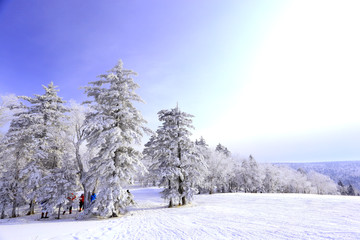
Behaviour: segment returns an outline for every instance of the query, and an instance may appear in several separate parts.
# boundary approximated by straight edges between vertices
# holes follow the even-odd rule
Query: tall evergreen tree
[[[57,95],[57,91],[52,82],[46,88],[44,85],[45,95],[35,95],[35,97],[20,97],[29,104],[15,103],[9,107],[16,110],[8,131],[2,142],[5,150],[1,152],[6,156],[2,158],[5,164],[7,160],[7,170],[2,179],[7,181],[8,196],[11,196],[12,208],[12,216],[16,217],[16,209],[20,201],[23,201],[25,195],[31,199],[30,202],[31,207],[29,213],[34,213],[34,200],[39,194],[39,188],[42,178],[47,174],[49,170],[56,168],[60,162],[65,148],[62,139],[63,128],[62,121],[66,110],[63,106],[63,101]]]
[[[341,195],[347,195],[347,190],[345,186],[343,184],[341,180],[338,181],[338,186],[337,186],[339,191]]]
[[[355,196],[355,192],[352,185],[350,183],[347,189],[347,194],[351,196]]]
[[[192,197],[196,190],[195,187],[200,181],[203,176],[204,169],[205,167],[202,156],[197,150],[194,143],[189,138],[191,134],[190,129],[192,129],[192,115],[182,112],[177,107],[170,110],[162,110],[158,113],[159,119],[163,123],[158,129],[156,133],[146,145],[144,151],[145,155],[150,157],[153,161],[151,170],[156,172],[161,180],[159,185],[165,187],[162,193],[162,197],[169,200],[169,207],[173,207],[175,199],[179,199],[182,205],[185,205]]]
[[[216,147],[216,148],[215,150],[224,154],[228,157],[231,156],[231,152],[224,146],[219,143]]]
[[[10,94],[8,95],[0,96],[0,128],[7,124],[8,123],[10,123],[12,119],[14,114],[17,113],[17,110],[13,107],[18,106],[19,106],[19,100],[14,94]],[[0,130],[0,140],[1,140],[4,134]]]
[[[52,82],[47,86],[43,86],[45,93],[42,95],[36,95],[33,97],[28,97],[24,96],[20,97],[31,105],[28,106],[28,112],[26,113],[29,124],[28,130],[32,131],[31,136],[31,140],[26,147],[27,151],[31,152],[31,156],[28,160],[27,163],[21,172],[21,177],[27,184],[28,196],[31,200],[31,206],[30,213],[34,213],[34,202],[37,197],[44,198],[43,194],[47,194],[38,186],[44,186],[44,177],[49,174],[55,169],[60,168],[63,157],[66,151],[66,143],[65,139],[66,129],[64,122],[66,118],[65,114],[68,110],[64,105],[65,101],[57,95],[58,90]]]
[[[204,138],[201,136],[199,140],[196,139],[195,141],[195,145],[200,146],[207,149],[209,147]]]
[[[131,183],[137,171],[145,170],[141,162],[142,154],[134,146],[134,144],[140,144],[143,134],[151,131],[144,126],[146,122],[139,111],[133,105],[134,102],[143,102],[141,98],[134,92],[139,87],[131,77],[137,74],[131,70],[124,69],[121,60],[120,62],[106,74],[100,75],[98,81],[90,82],[90,86],[85,87],[85,91],[88,97],[93,98],[87,102],[92,110],[86,117],[86,126],[88,147],[100,149],[96,156],[90,160],[90,169],[87,176],[87,181],[90,188],[96,188],[97,198],[89,210],[94,213],[97,208],[97,214],[103,217],[118,216],[126,206],[128,194],[123,188],[123,184]]]
[[[30,123],[31,123],[28,112],[28,108],[24,105],[20,103],[16,103],[9,108],[16,109],[17,113],[13,117],[8,131],[2,140],[1,145],[0,158],[2,167],[0,167],[2,176],[0,180],[2,185],[3,185],[2,190],[4,198],[0,198],[0,202],[10,204],[12,205],[12,210],[11,217],[16,217],[16,210],[20,202],[22,202],[24,198],[24,190],[25,188],[24,183],[21,179],[21,171],[25,165],[31,158],[33,152],[28,147],[32,140],[33,131],[31,130]]]

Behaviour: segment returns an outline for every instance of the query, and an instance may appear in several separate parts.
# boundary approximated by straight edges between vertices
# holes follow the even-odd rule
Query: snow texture
[[[55,220],[52,215],[48,220],[34,221],[34,216],[28,216],[17,218],[0,220],[0,240],[35,239],[79,239],[208,239],[356,239],[360,239],[360,217],[357,210],[360,206],[359,197],[300,194],[264,194],[234,193],[203,195],[197,195],[192,204],[183,207],[167,208],[167,204],[160,197],[161,188],[134,188],[130,190],[135,197],[136,205],[126,214],[122,217],[102,220],[74,221],[69,219]]]

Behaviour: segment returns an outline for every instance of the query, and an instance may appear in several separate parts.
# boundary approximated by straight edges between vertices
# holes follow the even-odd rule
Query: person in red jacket
[[[84,204],[84,194],[81,194],[79,201],[79,211],[80,213],[83,208]]]

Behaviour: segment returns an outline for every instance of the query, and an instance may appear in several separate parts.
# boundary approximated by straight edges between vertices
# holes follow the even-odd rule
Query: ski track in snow
[[[130,208],[128,213],[118,218],[104,220],[67,222],[67,224],[59,224],[58,234],[46,237],[30,238],[28,239],[51,239],[56,240],[65,239],[77,240],[88,239],[92,240],[103,239],[232,239],[360,239],[360,217],[358,213],[360,206],[360,198],[345,196],[328,196],[293,194],[249,194],[241,193],[202,195],[197,195],[192,204],[183,207],[167,208],[167,203],[161,199],[159,193],[162,189],[154,188],[135,188],[131,190],[137,202],[136,206]],[[61,228],[69,228],[69,224],[75,224],[81,227],[70,232],[62,232]]]

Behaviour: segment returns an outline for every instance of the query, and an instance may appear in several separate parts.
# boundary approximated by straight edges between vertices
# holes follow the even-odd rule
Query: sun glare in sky
[[[235,146],[254,151],[254,155],[262,159],[269,157],[268,152],[262,150],[274,146],[280,153],[285,148],[305,150],[306,146],[293,139],[299,139],[319,147],[318,151],[322,148],[322,144],[328,147],[326,157],[331,158],[341,158],[341,156],[334,156],[333,149],[342,147],[337,143],[329,143],[327,138],[342,138],[344,134],[349,134],[349,139],[355,140],[350,134],[359,134],[360,113],[357,109],[360,102],[360,97],[358,93],[360,85],[360,34],[358,26],[360,19],[358,2],[318,1],[295,1],[278,14],[254,52],[250,66],[245,76],[246,82],[238,91],[228,107],[227,112],[218,118],[216,133],[212,134],[214,143],[219,135],[224,137],[233,150]],[[211,127],[202,131],[204,135],[210,131]],[[293,146],[289,146],[289,141],[294,141]],[[324,160],[314,156],[313,160]],[[276,162],[276,153],[272,157]],[[280,143],[275,147],[274,142]],[[243,74],[238,78],[244,78]]]

